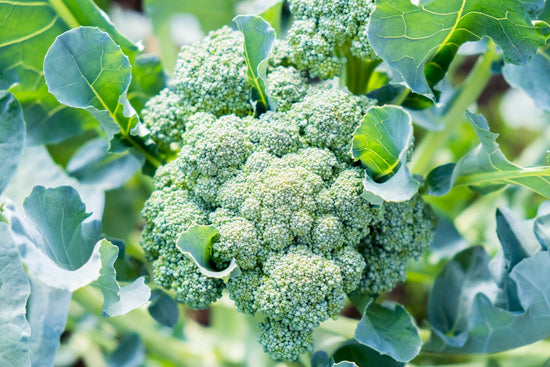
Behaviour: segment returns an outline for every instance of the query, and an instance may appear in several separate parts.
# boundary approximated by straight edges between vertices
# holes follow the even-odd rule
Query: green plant
[[[498,110],[499,101],[512,94],[514,107],[531,97],[539,110],[550,111],[548,40],[550,5],[543,0],[502,1],[452,0],[385,0],[256,2],[261,14],[233,16],[234,2],[189,1],[183,4],[148,0],[144,4],[153,21],[165,65],[176,65],[173,73],[117,31],[106,14],[90,0],[30,2],[15,0],[0,5],[0,226],[0,365],[240,365],[337,366],[518,365],[542,365],[548,358],[548,270],[550,174],[547,157],[549,130],[547,116],[523,118],[519,129],[512,112]],[[194,14],[208,32],[202,41],[184,46],[176,57],[169,31],[170,17],[175,8]],[[490,86],[502,76],[507,83],[505,93]],[[539,341],[524,352],[509,350]]]

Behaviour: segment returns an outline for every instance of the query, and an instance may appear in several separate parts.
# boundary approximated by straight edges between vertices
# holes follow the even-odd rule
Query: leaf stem
[[[499,58],[493,43],[491,43],[486,54],[479,57],[467,78],[451,103],[444,113],[442,120],[443,130],[435,132],[429,132],[418,146],[414,153],[412,160],[412,173],[426,175],[436,162],[435,155],[448,141],[455,131],[458,126],[460,121],[464,118],[464,113],[467,108],[478,99],[490,79],[491,75],[490,70],[492,63]]]
[[[49,2],[57,14],[59,14],[62,20],[71,28],[76,28],[80,26],[81,25],[76,19],[71,12],[66,6],[63,1],[59,0],[49,0]]]

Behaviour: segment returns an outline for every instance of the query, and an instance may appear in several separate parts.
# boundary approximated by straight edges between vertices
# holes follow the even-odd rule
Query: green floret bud
[[[185,128],[185,121],[187,112],[184,108],[181,99],[177,94],[166,88],[157,95],[149,100],[146,104],[142,112],[144,125],[150,130],[151,137],[157,144],[160,150],[164,152],[176,151],[180,148],[181,142],[181,136]]]
[[[251,88],[247,82],[246,73],[247,68],[243,55],[243,38],[242,33],[232,30],[228,27],[224,27],[218,30],[213,31],[201,42],[191,46],[184,46],[178,56],[176,70],[175,91],[188,106],[186,109],[192,113],[203,111],[211,113],[218,117],[223,115],[234,114],[241,116],[252,114],[252,107],[250,103]]]
[[[280,157],[280,156],[297,151],[301,145],[300,135],[299,134],[300,130],[296,122],[292,120],[291,116],[281,113],[268,112],[261,115],[259,120],[254,121],[247,129],[247,133],[250,140],[254,145],[255,151],[265,151]]]
[[[378,59],[369,44],[366,35],[368,22],[370,15],[374,9],[374,0],[333,0],[329,1],[295,0],[289,0],[289,7],[296,20],[288,32],[288,42],[292,50],[291,61],[301,70],[307,70],[312,78],[330,79],[340,73],[344,64],[354,58],[365,60]]]
[[[214,243],[212,250],[212,260],[222,268],[228,264],[234,257],[240,269],[254,269],[257,265],[258,257],[262,249],[261,246],[260,236],[255,227],[251,222],[243,218],[234,217],[230,220],[222,220],[222,224],[216,221],[217,215],[211,215],[212,223],[219,231],[220,236],[218,242]]]
[[[342,248],[334,253],[333,262],[339,267],[342,278],[343,285],[343,289],[346,294],[349,294],[355,291],[361,283],[363,273],[366,267],[366,262],[362,255],[357,251],[351,247],[346,246]]]
[[[302,102],[295,104],[291,112],[298,119],[300,128],[307,143],[311,146],[322,148],[326,148],[332,150],[340,160],[346,161],[350,161],[350,143],[354,132],[356,128],[361,122],[367,107],[364,103],[368,100],[355,97],[348,92],[335,88],[321,88],[323,87],[310,90]]]
[[[267,84],[266,91],[268,95],[276,101],[276,110],[280,112],[288,111],[292,106],[295,103],[301,100],[305,95],[309,87],[307,78],[299,71],[292,67],[284,67],[280,66],[272,70],[267,76]]]
[[[389,252],[376,245],[367,247],[363,254],[366,262],[365,272],[358,288],[359,292],[374,296],[384,292],[389,291],[395,287],[398,282],[406,280],[406,263],[408,258],[400,254]]]
[[[201,273],[193,260],[186,255],[182,253],[173,245],[165,247],[158,260],[153,263],[154,277],[155,282],[165,288],[174,290],[176,293],[176,301],[186,304],[193,309],[204,309],[208,308],[210,304],[221,297],[225,286],[223,279],[208,278]]]
[[[315,255],[307,249],[298,249],[272,260],[270,266],[264,269],[268,274],[266,281],[261,285],[256,294],[256,303],[258,307],[258,311],[274,320],[279,320],[289,325],[294,330],[308,330],[319,325],[323,321],[338,314],[344,305],[345,297],[342,286],[342,280],[339,268],[332,262],[321,256]]]
[[[292,329],[285,323],[275,320],[266,319],[258,325],[260,330],[258,340],[263,347],[265,352],[269,354],[273,359],[277,360],[292,361],[297,359],[302,354],[313,349],[313,337],[311,329],[301,330],[296,330]]]
[[[435,227],[435,216],[430,207],[425,204],[420,195],[416,194],[410,201],[395,203],[386,203],[384,206],[384,216],[380,223],[373,232],[371,238],[373,243],[381,247],[387,251],[402,253],[406,256],[417,259],[429,246],[432,240]]]
[[[265,276],[262,271],[256,269],[251,270],[244,270],[237,276],[231,276],[227,285],[227,290],[231,299],[234,301],[236,306],[239,311],[253,316],[257,312],[256,302],[255,304],[257,290],[265,282]]]
[[[344,245],[343,226],[340,220],[333,216],[323,216],[318,218],[313,228],[312,235],[312,242],[315,246],[314,251],[319,253],[328,254],[332,251]]]
[[[163,188],[165,189],[154,191],[151,196],[147,201],[142,211],[142,215],[148,223],[144,229],[142,234],[141,243],[148,258],[152,259],[157,258],[164,247],[174,245],[179,234],[195,224],[207,224],[207,215],[193,200],[188,191],[179,189]]]

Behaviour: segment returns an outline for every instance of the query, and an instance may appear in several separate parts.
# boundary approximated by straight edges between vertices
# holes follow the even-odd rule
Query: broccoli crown
[[[374,0],[289,0],[289,8],[295,19],[288,33],[288,43],[291,49],[291,61],[301,70],[307,70],[312,78],[329,79],[339,74],[347,58],[351,56],[361,59],[377,59],[376,55],[370,46],[367,39],[367,28],[369,17],[374,8]]]
[[[419,195],[407,202],[374,206],[366,199],[364,184],[365,171],[354,163],[350,155],[352,135],[372,101],[326,85],[310,85],[301,72],[288,65],[278,65],[271,59],[267,83],[271,96],[278,101],[277,108],[256,117],[245,114],[222,112],[217,108],[197,110],[183,119],[178,156],[157,171],[154,180],[156,190],[147,202],[142,213],[146,221],[141,242],[148,256],[154,260],[155,280],[164,287],[175,290],[178,300],[196,308],[205,308],[226,290],[240,312],[263,315],[259,340],[273,359],[293,360],[312,347],[312,330],[323,321],[336,317],[343,307],[346,295],[358,292],[372,296],[392,288],[404,276],[406,260],[420,256],[432,239],[433,215]],[[207,277],[201,273],[195,263],[175,246],[178,235],[194,225],[214,225],[220,234],[212,244],[211,257],[214,267],[222,270],[234,259],[239,268],[227,281]],[[219,38],[228,37],[228,30],[224,30]],[[241,89],[239,93],[248,96],[248,91]]]

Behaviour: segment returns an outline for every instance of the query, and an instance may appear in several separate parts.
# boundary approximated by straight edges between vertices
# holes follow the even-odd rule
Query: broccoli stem
[[[486,54],[479,57],[470,73],[455,97],[446,110],[443,116],[442,122],[444,129],[440,131],[432,131],[427,134],[415,150],[412,160],[412,173],[424,175],[428,173],[435,163],[434,158],[439,150],[446,145],[453,134],[464,118],[464,113],[467,108],[478,99],[490,79],[491,75],[490,71],[492,63],[498,59],[498,55],[495,48],[494,44],[491,43]]]
[[[343,68],[340,76],[341,84],[347,87],[352,94],[359,95],[365,94],[368,92],[369,80],[375,68],[380,64],[382,60],[369,60],[362,59],[351,54],[349,47],[345,46],[336,50],[336,54],[346,58],[346,62]]]

